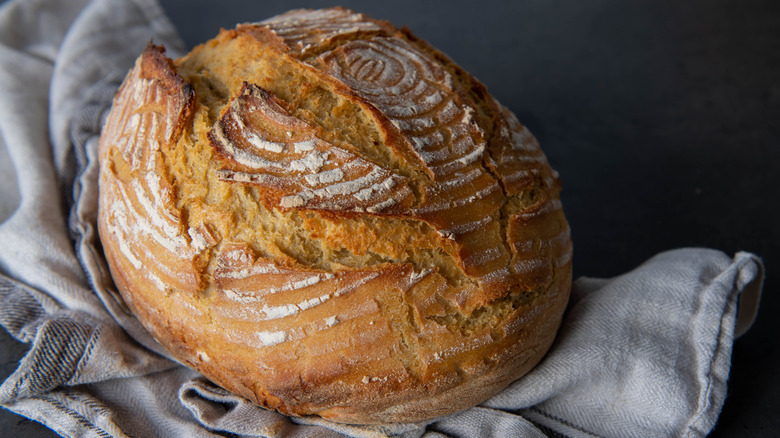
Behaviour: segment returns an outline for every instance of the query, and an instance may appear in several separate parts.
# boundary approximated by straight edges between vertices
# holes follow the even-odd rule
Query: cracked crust
[[[258,404],[291,415],[319,415],[338,422],[363,423],[418,421],[468,408],[493,395],[534,366],[551,345],[568,299],[571,276],[571,239],[559,199],[560,183],[533,136],[470,75],[410,32],[341,8],[300,10],[224,32],[177,61],[166,58],[162,47],[148,46],[119,90],[100,142],[100,234],[116,285],[137,317],[171,353],[222,386]]]

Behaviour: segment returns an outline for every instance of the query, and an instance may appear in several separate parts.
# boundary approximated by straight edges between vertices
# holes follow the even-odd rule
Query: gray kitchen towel
[[[745,252],[730,256],[711,249],[680,249],[659,254],[632,271],[612,279],[579,278],[574,284],[572,299],[557,340],[548,355],[532,372],[480,406],[426,423],[371,426],[342,425],[315,418],[290,418],[255,406],[227,392],[170,358],[129,312],[114,287],[102,255],[95,224],[97,200],[97,137],[117,86],[149,40],[166,46],[171,57],[181,55],[184,47],[156,0],[22,0],[6,2],[0,11],[0,174],[4,176],[0,189],[0,323],[17,340],[31,345],[28,353],[0,387],[0,402],[5,408],[42,423],[64,436],[136,437],[283,436],[401,436],[405,437],[542,436],[704,436],[713,428],[724,401],[734,338],[747,330],[756,316],[763,279],[761,259]]]

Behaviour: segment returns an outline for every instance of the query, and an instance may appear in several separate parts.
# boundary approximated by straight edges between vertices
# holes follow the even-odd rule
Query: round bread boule
[[[560,184],[534,137],[470,75],[409,31],[344,9],[298,10],[221,33],[176,61],[167,58],[163,48],[149,44],[120,88],[100,140],[99,231],[111,273],[124,300],[148,330],[171,354],[223,387],[260,405],[290,415],[317,415],[342,423],[379,423],[423,420],[471,407],[492,396],[533,368],[552,344],[570,293],[572,245],[559,197]]]

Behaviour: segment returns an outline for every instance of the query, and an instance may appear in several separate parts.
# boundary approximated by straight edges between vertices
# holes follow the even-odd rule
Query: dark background
[[[575,243],[574,274],[609,278],[631,269],[658,252],[685,246],[711,247],[732,254],[743,249],[764,258],[767,276],[757,322],[749,332],[735,343],[728,397],[713,437],[780,435],[780,380],[776,314],[780,309],[777,295],[780,233],[780,1],[770,0],[627,1],[623,0],[417,1],[343,1],[338,4],[408,27],[448,55],[488,86],[493,95],[516,113],[538,138],[552,165],[561,173],[564,189],[562,199]],[[214,36],[220,27],[231,28],[238,22],[257,21],[295,7],[322,7],[336,4],[305,1],[161,1],[189,48]],[[45,436],[46,428],[0,410],[0,429],[7,437]],[[12,372],[25,349],[2,330],[2,377]]]

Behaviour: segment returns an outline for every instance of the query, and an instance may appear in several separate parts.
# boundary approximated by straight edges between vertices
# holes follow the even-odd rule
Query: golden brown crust
[[[223,164],[217,171],[220,179],[255,186],[262,189],[262,200],[269,208],[286,209],[313,209],[342,212],[346,211],[376,214],[406,214],[414,201],[413,195],[407,184],[407,179],[319,138],[315,128],[307,123],[290,115],[273,95],[255,85],[244,83],[238,96],[232,100],[208,135],[209,140]]]
[[[149,45],[122,85],[100,141],[100,234],[115,283],[133,312],[164,347],[215,382],[263,406],[291,415],[320,415],[335,421],[358,423],[417,421],[467,408],[495,394],[535,365],[551,345],[568,298],[571,270],[571,240],[559,198],[560,184],[532,135],[470,75],[411,33],[342,8],[317,11],[300,10],[224,32],[180,60],[170,61],[160,47]]]

